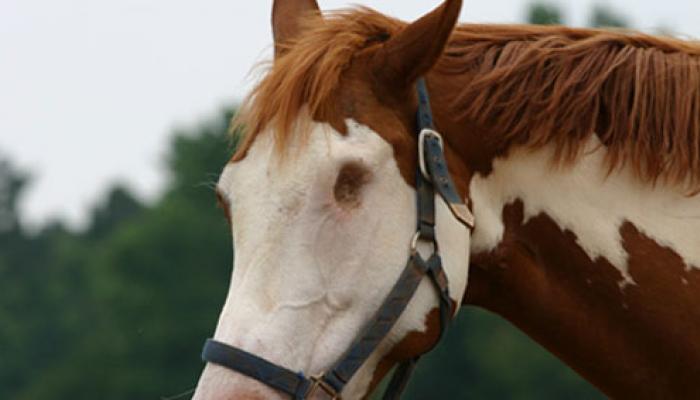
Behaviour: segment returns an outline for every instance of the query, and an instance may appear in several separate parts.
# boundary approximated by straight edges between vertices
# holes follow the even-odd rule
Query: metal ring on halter
[[[412,255],[413,255],[417,254],[418,250],[418,244],[420,240],[421,242],[421,232],[417,231],[412,238],[410,246],[410,251]],[[439,251],[437,240],[433,239],[435,240],[425,240],[423,241],[432,243],[433,247],[433,253],[438,253]]]
[[[431,178],[425,161],[424,142],[427,136],[432,136],[438,139],[441,148],[444,149],[444,144],[442,136],[434,130],[426,128],[420,132],[419,136],[418,143],[419,165],[421,173],[426,180],[431,181]]]

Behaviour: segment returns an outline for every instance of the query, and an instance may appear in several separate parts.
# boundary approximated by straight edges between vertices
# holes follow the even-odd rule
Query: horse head
[[[377,313],[404,270],[417,229],[416,175],[419,170],[416,82],[430,70],[442,54],[460,12],[461,1],[449,0],[411,25],[369,12],[356,14],[365,18],[350,18],[342,13],[323,17],[315,0],[276,0],[272,9],[275,57],[270,70],[242,107],[239,121],[248,130],[245,139],[221,175],[216,189],[230,218],[235,256],[230,289],[213,338],[220,343],[263,359],[243,359],[255,368],[266,369],[266,363],[309,377],[323,375],[341,359]],[[441,333],[440,294],[428,278],[418,281],[417,289],[391,329],[342,388],[343,399],[365,397],[392,367],[430,350]],[[461,303],[467,283],[470,233],[443,196],[434,193],[435,240],[449,284],[451,312]],[[281,399],[289,396],[258,380],[210,362],[200,378],[195,399]],[[441,143],[459,197],[466,200],[468,169],[445,143]],[[420,250],[434,251],[431,243],[419,243]]]

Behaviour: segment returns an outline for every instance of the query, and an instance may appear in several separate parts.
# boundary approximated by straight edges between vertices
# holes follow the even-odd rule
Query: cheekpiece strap
[[[447,167],[442,136],[435,130],[433,117],[426,83],[424,78],[420,78],[417,83],[418,105],[417,120],[419,132],[418,140],[419,156],[419,168],[422,176],[417,177],[418,196],[420,201],[420,189],[422,179],[430,182],[435,190],[447,204],[454,217],[470,229],[474,229],[474,216],[461,198],[451,177]]]

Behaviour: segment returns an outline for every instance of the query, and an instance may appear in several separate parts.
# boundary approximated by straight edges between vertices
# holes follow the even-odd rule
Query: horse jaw
[[[234,243],[236,254],[230,288],[214,337],[218,340],[241,348],[292,370],[302,371],[308,376],[322,373],[340,357],[372,317],[405,265],[416,222],[415,190],[402,178],[391,146],[370,128],[348,119],[346,134],[341,134],[328,125],[319,123],[297,124],[311,128],[307,142],[299,141],[287,150],[289,159],[282,161],[273,149],[273,135],[268,131],[257,138],[244,159],[226,166],[219,182],[219,189],[231,199]],[[425,332],[427,315],[439,302],[430,281],[425,279],[404,313],[380,347],[349,382],[342,395],[346,400],[365,396],[379,360],[410,332]],[[459,305],[467,283],[469,235],[441,200],[436,199],[436,231],[453,298]],[[268,387],[249,378],[210,363],[205,367],[194,398],[200,400],[232,398],[269,399],[286,398]],[[334,194],[339,172],[350,162],[366,168],[367,178],[354,205],[341,204]]]

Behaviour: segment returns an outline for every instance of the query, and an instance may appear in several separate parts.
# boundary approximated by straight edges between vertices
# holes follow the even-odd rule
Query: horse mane
[[[635,32],[534,26],[465,25],[456,30],[444,56],[435,68],[437,75],[463,76],[458,94],[452,106],[457,115],[491,128],[498,133],[487,139],[499,146],[516,143],[538,148],[554,142],[558,161],[573,162],[581,153],[594,133],[606,147],[609,171],[628,164],[643,181],[655,183],[659,179],[696,188],[700,183],[700,44],[666,37],[656,37]]]
[[[593,134],[607,147],[609,171],[628,164],[643,181],[653,183],[662,180],[695,188],[700,186],[700,44],[667,37],[658,37],[635,32],[536,26],[467,24],[456,28],[444,54],[430,75],[448,78],[460,83],[451,105],[451,114],[489,128],[489,141],[504,148],[513,143],[537,148],[550,144],[555,144],[557,161],[573,163],[586,147]],[[343,73],[359,50],[377,43],[377,38],[392,36],[404,27],[405,23],[366,8],[357,8],[306,19],[306,31],[299,40],[288,44],[289,51],[279,58],[245,101],[234,123],[236,127],[245,126],[248,133],[236,156],[242,157],[258,133],[269,127],[275,131],[277,150],[282,151],[295,130],[291,128],[301,111],[317,116],[337,87]]]

